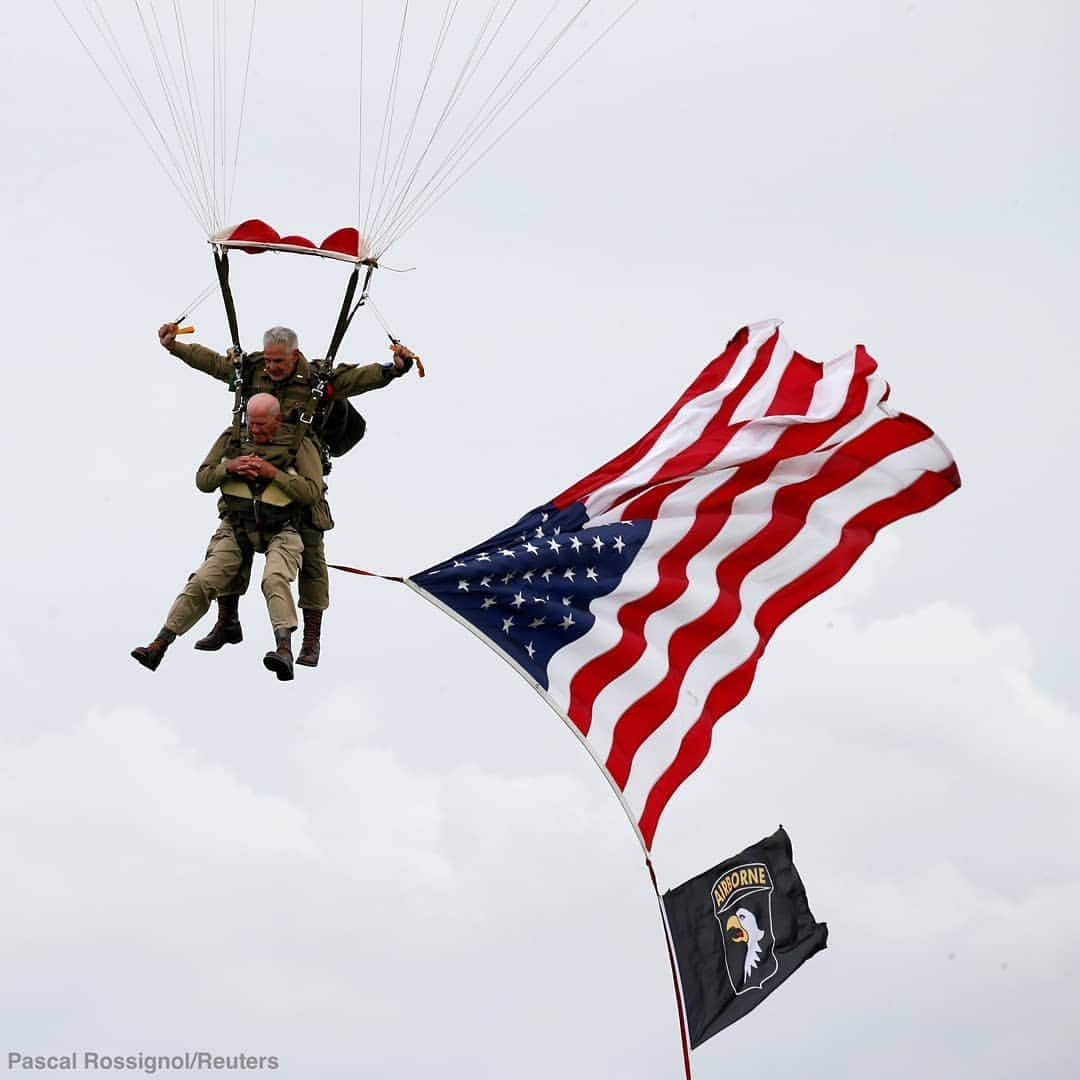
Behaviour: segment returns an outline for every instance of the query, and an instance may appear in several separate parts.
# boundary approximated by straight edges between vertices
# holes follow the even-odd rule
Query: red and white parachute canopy
[[[369,246],[355,227],[347,227],[336,230],[318,244],[303,236],[292,234],[282,236],[270,225],[260,219],[251,219],[234,226],[229,226],[211,235],[210,242],[219,247],[227,249],[238,249],[251,254],[273,251],[309,254],[354,263],[373,265],[373,261]]]

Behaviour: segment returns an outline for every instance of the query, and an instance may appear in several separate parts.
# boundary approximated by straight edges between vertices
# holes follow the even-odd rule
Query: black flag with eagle
[[[826,946],[827,925],[814,921],[801,880],[793,863],[790,839],[782,826],[772,835],[664,894],[663,904],[677,964],[691,1046],[697,1046],[750,1011],[810,957]]]

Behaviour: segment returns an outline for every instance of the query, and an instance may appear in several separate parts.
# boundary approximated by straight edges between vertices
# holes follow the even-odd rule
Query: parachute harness
[[[367,262],[361,295],[353,306],[353,300],[359,280],[360,263],[356,265],[350,275],[335,328],[325,357],[320,361],[313,361],[311,366],[315,376],[308,405],[302,412],[293,435],[293,451],[297,451],[304,437],[309,434],[319,410],[328,398],[331,389],[330,378],[337,352],[354,315],[366,301],[372,276],[377,264],[373,260]],[[321,444],[324,473],[329,471],[329,456],[327,448]]]
[[[337,353],[353,319],[360,308],[370,303],[370,288],[373,275],[379,265],[376,259],[364,259],[356,263],[349,277],[335,327],[324,358],[309,362],[314,378],[309,397],[298,418],[292,438],[292,453],[296,455],[304,438],[312,432],[316,420],[333,396],[331,378]],[[228,324],[231,343],[229,354],[233,362],[233,372],[230,387],[234,392],[231,442],[237,447],[241,443],[246,402],[245,387],[246,366],[249,356],[241,346],[235,303],[229,280],[228,248],[222,244],[213,244],[213,253],[216,273]],[[324,473],[331,471],[330,449],[321,439],[316,441],[320,449]],[[401,344],[390,331],[385,321],[371,304],[376,317],[394,347]],[[416,361],[419,376],[426,375],[418,355]],[[360,266],[365,267],[363,283],[360,287]],[[359,286],[361,295],[355,297]]]

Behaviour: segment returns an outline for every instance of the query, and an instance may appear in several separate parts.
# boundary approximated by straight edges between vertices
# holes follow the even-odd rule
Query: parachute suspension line
[[[395,336],[391,330],[387,322],[371,299],[367,297],[367,302],[380,325],[386,334],[392,346],[401,344],[400,339]],[[415,356],[418,376],[422,378],[426,376],[426,371],[419,355]]]
[[[210,10],[211,40],[209,67],[210,89],[209,88],[210,154],[211,189],[214,197],[214,207],[223,206],[220,190],[222,177],[219,167],[221,155],[221,118],[227,106],[224,97],[221,74],[221,61],[224,51],[224,45],[222,33],[220,0],[214,0]]]
[[[246,63],[231,65],[228,52],[232,44],[240,45],[245,16],[236,15],[239,0],[216,0],[185,9],[184,0],[131,0],[125,19],[117,13],[121,5],[100,0],[53,0],[55,7],[192,215],[206,234],[219,230],[231,205],[239,158],[239,149],[253,50],[257,0],[251,0]],[[189,38],[193,10],[198,12],[200,34],[205,29],[210,53],[192,51]]]
[[[390,183],[383,186],[378,205],[374,211],[372,227],[376,231],[385,199],[400,181],[401,174],[415,130],[424,100],[452,22],[462,0],[447,0],[429,64],[408,128],[396,155],[390,173]]]
[[[170,168],[161,152],[143,126],[135,112],[110,78],[58,0],[54,0],[54,6],[125,113],[188,210],[202,228],[207,228],[208,216],[191,190],[186,189],[177,179],[178,172],[182,175],[183,171],[153,116],[147,109],[149,122],[156,132],[167,156],[172,161],[174,168]],[[95,28],[101,33],[101,29],[95,23]],[[92,21],[94,16],[87,9]],[[106,38],[106,47],[111,48]],[[144,100],[143,107],[147,108]]]
[[[459,155],[458,150],[468,140],[492,99],[506,81],[558,6],[561,0],[553,0],[547,11],[473,115],[465,125],[439,164],[417,194],[412,204],[404,205],[416,176],[418,169],[414,171],[409,183],[396,200],[391,214],[381,230],[381,239],[393,233],[397,225],[409,212],[409,206],[414,204],[454,166]],[[469,80],[483,61],[516,5],[517,0],[513,0],[473,68]],[[518,88],[514,86],[506,97],[512,97]],[[459,93],[451,101],[455,104]],[[383,250],[390,245],[385,243]]]
[[[356,92],[356,232],[363,237],[364,199],[364,7],[364,0],[360,0],[360,74],[357,80],[360,84]]]
[[[396,343],[397,340],[391,331],[387,322],[373,301],[369,299],[368,303],[372,311],[380,325],[392,343]]]
[[[495,38],[504,25],[509,15],[516,5],[517,0],[513,0],[477,62],[472,62],[499,5],[499,0],[494,0],[482,24],[474,42],[458,73],[448,98],[421,153],[412,168],[401,193],[392,198],[388,216],[392,215],[413,184],[431,147],[475,73]],[[377,230],[373,222],[372,232],[383,231],[384,226],[381,222]]]
[[[178,94],[176,90],[177,80],[169,55],[169,50],[166,46],[155,6],[151,1],[150,8],[160,45],[156,44],[139,2],[135,0],[135,7],[159,81],[165,103],[178,136],[177,140],[184,158],[188,187],[197,195],[199,191],[200,177],[196,164],[196,154],[191,136],[176,105]],[[204,202],[205,224],[210,225],[213,216],[210,205]]]
[[[227,74],[229,52],[227,6],[224,0],[215,0],[215,19],[220,24],[217,31],[217,47],[212,52],[214,65],[213,70],[216,81],[216,108],[211,109],[211,118],[214,122],[215,162],[217,181],[215,188],[215,205],[220,213],[224,212],[228,187],[228,156],[226,148],[230,105]]]
[[[225,209],[225,217],[227,221],[231,218],[231,208],[238,169],[240,142],[251,62],[253,50],[257,0],[252,0],[252,5],[247,48],[236,129],[236,135],[231,178]]]
[[[497,119],[516,95],[590,5],[593,0],[586,0],[526,68],[486,115],[482,115],[498,87],[492,91],[470,123],[459,137],[442,164],[398,218],[408,222],[396,235],[408,228],[455,183],[453,171],[476,143]],[[516,66],[519,59],[539,31],[538,27],[515,58],[507,74]],[[432,190],[429,201],[425,203],[423,197],[426,191]],[[551,13],[550,8],[539,26],[545,22]]]
[[[209,83],[208,98],[209,142],[208,151],[210,171],[210,184],[214,207],[220,207],[219,196],[220,175],[218,169],[219,152],[218,148],[219,120],[224,104],[220,97],[219,60],[222,49],[220,37],[220,11],[219,0],[213,0],[209,9],[210,31],[210,46],[208,68]]]
[[[179,79],[175,73],[170,57],[171,50],[166,42],[153,0],[149,6],[158,37],[156,44],[138,0],[133,0],[158,77],[163,99],[169,112],[187,167],[188,185],[193,195],[204,209],[205,226],[212,230],[214,221],[213,198],[206,183],[201,161],[198,130],[186,118],[180,105],[182,98]],[[150,113],[149,106],[136,86],[134,90],[143,102],[145,110]]]
[[[493,0],[459,72],[426,144],[409,172],[408,177],[391,199],[385,215],[378,223],[371,226],[374,237],[384,231],[386,219],[392,218],[413,184],[433,144],[479,67],[486,53],[517,2],[513,0],[478,58],[474,60],[501,0]],[[383,204],[380,199],[380,211]]]
[[[456,181],[447,179],[476,142],[498,117],[517,93],[591,4],[593,0],[585,0],[540,52],[526,67],[496,105],[490,108],[487,115],[482,115],[491,98],[509,75],[551,14],[551,9],[545,14],[540,24],[514,58],[507,70],[461,133],[443,160],[417,194],[400,212],[397,221],[408,220],[410,226],[430,207],[424,200],[425,194],[433,189],[431,205]],[[392,241],[386,241],[385,229],[377,247],[384,252]],[[406,230],[398,229],[394,238]]]
[[[409,5],[409,0],[405,0],[393,74],[391,83],[386,131],[387,133],[386,148],[382,163],[382,176],[380,182],[381,187],[385,189],[388,167],[390,161],[397,101],[400,84],[401,63],[404,55],[404,44]]]
[[[368,199],[368,207],[365,217],[362,233],[367,234],[371,209],[374,202],[375,188],[383,158],[384,147],[388,140],[388,129],[393,111],[393,101],[396,96],[396,90],[401,61],[408,10],[408,0],[404,6],[398,38],[393,71],[387,94],[387,102],[384,113]]]
[[[191,64],[185,26],[179,0],[172,0],[172,4],[185,87],[187,92],[187,101],[199,168],[207,194],[207,200],[211,208],[211,232],[216,231],[220,226],[217,214],[213,213],[214,203],[207,180],[207,168],[204,162],[201,147],[208,145],[207,131],[197,93],[194,88],[195,79]]]
[[[477,64],[470,65],[501,0],[494,0],[481,26],[479,33],[458,74],[449,98],[443,108],[441,114],[420,158],[411,171],[408,183],[411,183],[439,131],[452,111],[457,100],[475,72]],[[363,231],[365,238],[376,229],[373,213],[374,187],[378,172],[377,166],[372,175],[372,187]],[[380,199],[380,208],[387,191],[385,183],[382,187],[383,195]],[[512,0],[510,11],[516,4],[518,0]],[[505,15],[499,27],[505,22]],[[395,66],[395,78],[398,71]]]
[[[226,146],[230,105],[227,74],[229,53],[227,7],[223,2],[221,8],[221,44],[219,76],[221,103],[219,134],[218,142],[220,158],[220,193],[217,205],[223,212],[225,206],[228,187],[227,171],[228,163]]]
[[[183,307],[183,313],[173,320],[175,323],[181,323],[191,315],[211,294],[218,286],[218,281],[213,281]]]
[[[540,92],[487,146],[462,169],[445,183],[425,204],[415,210],[400,227],[373,252],[373,257],[377,259],[424,215],[430,211],[444,196],[466,176],[573,70],[638,4],[641,0],[631,0],[620,13]]]

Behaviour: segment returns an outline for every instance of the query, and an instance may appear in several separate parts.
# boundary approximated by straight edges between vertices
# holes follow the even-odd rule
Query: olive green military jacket
[[[226,469],[226,460],[252,452],[275,465],[278,469],[275,478],[266,484],[266,489],[277,489],[266,494],[266,500],[280,504],[294,503],[300,506],[311,506],[321,498],[325,487],[319,455],[308,439],[302,441],[295,455],[295,472],[286,471],[292,451],[292,428],[283,425],[270,443],[264,444],[246,441],[240,447],[238,452],[230,453],[231,428],[219,436],[196,473],[196,485],[200,491],[208,493],[216,491],[232,479]]]
[[[301,354],[293,375],[280,383],[272,381],[260,364],[256,364],[249,377],[249,395],[262,392],[273,394],[281,403],[283,418],[288,422],[294,422],[299,414],[296,410],[303,410],[310,405],[312,388],[317,380],[307,360]],[[333,398],[352,397],[371,390],[382,388],[394,380],[393,367],[387,368],[377,362],[365,365],[340,364],[334,367],[330,380]],[[169,351],[191,367],[226,383],[232,383],[235,373],[232,360],[204,346],[174,342]]]

